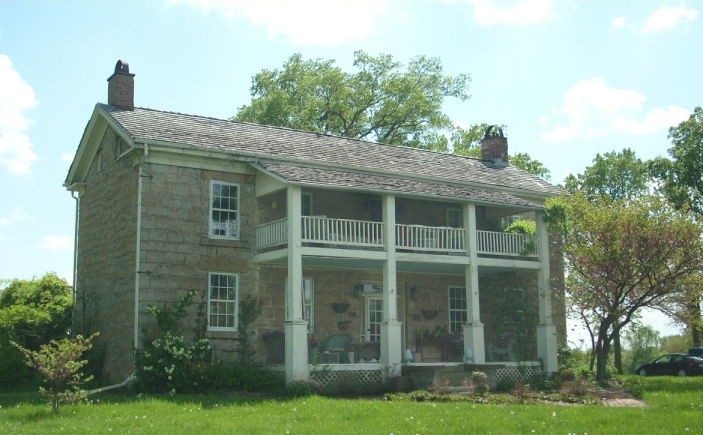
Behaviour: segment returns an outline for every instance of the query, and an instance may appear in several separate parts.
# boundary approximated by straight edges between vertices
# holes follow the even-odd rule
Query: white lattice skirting
[[[322,370],[315,370],[310,372],[310,378],[324,387],[330,384],[341,383],[348,385],[355,385],[360,387],[377,386],[383,385],[383,376],[381,370],[349,370],[337,371],[321,369]]]
[[[510,365],[500,368],[496,371],[496,381],[510,380],[516,382],[526,381],[542,373],[542,369],[539,363],[528,365]]]

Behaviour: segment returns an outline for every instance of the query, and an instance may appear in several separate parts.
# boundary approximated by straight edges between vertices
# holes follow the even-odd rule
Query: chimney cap
[[[130,77],[134,77],[136,75],[129,72],[129,63],[121,59],[116,62],[114,73],[106,80],[110,81],[115,75],[125,75]]]
[[[491,125],[486,129],[483,140],[484,139],[497,138],[505,138],[505,136],[503,130],[500,126],[496,125]]]

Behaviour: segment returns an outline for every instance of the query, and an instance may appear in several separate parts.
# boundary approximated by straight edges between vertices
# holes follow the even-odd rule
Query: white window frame
[[[207,296],[207,326],[208,331],[236,331],[238,327],[239,295],[239,275],[235,273],[221,272],[208,272],[208,283],[207,287],[208,291]],[[213,289],[212,282],[213,276],[225,276],[233,279],[234,284],[232,288],[234,299],[226,299],[212,298],[212,293]],[[233,326],[212,326],[212,315],[222,316],[222,313],[213,313],[212,308],[214,303],[221,303],[219,302],[230,303],[234,303],[233,313],[224,312],[225,317],[232,315],[233,319]]]
[[[463,326],[467,321],[467,316],[468,302],[466,296],[466,288],[463,286],[448,286],[448,331],[451,333],[456,333],[460,334],[463,333]],[[464,304],[464,308],[457,308],[455,302],[458,300],[463,300]],[[457,291],[461,298],[457,298],[453,295],[453,291]],[[454,318],[453,314],[457,314],[461,320],[457,322]]]
[[[210,180],[209,205],[209,212],[208,216],[209,226],[208,232],[210,238],[220,239],[239,240],[240,238],[240,229],[241,213],[240,206],[241,188],[239,184],[215,180]],[[213,205],[214,201],[214,193],[216,185],[221,185],[237,188],[236,209],[215,208]],[[225,222],[225,223],[213,221],[213,211],[234,212],[236,213],[236,218],[234,222]],[[214,234],[216,227],[218,231],[224,230],[225,234]]]

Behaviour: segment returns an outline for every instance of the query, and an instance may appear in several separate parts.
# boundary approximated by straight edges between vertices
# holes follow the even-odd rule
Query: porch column
[[[463,325],[464,349],[471,349],[474,362],[480,364],[485,362],[484,326],[480,319],[479,288],[479,282],[477,260],[477,253],[476,212],[474,204],[464,204],[463,208],[464,224],[467,240],[466,247],[470,262],[465,269],[465,281],[467,308],[467,322]]]
[[[539,316],[539,321],[536,332],[537,338],[538,355],[544,364],[544,370],[548,373],[556,372],[558,368],[557,357],[557,344],[556,329],[552,320],[550,269],[549,243],[547,225],[544,219],[544,212],[539,210],[536,214],[536,232],[539,260],[540,258],[540,268],[538,272]]]
[[[401,331],[401,323],[397,318],[397,278],[395,233],[396,229],[395,218],[395,197],[391,195],[383,195],[383,202],[384,244],[386,252],[386,259],[383,265],[383,321],[381,327],[381,361],[384,367],[388,369],[388,377],[400,376],[402,348]]]
[[[287,297],[287,308],[285,324],[285,360],[286,382],[290,382],[309,379],[308,360],[307,331],[307,322],[303,317],[302,259],[301,250],[302,246],[301,237],[301,190],[299,186],[287,186],[287,231],[288,245],[287,250],[288,270],[286,299]]]

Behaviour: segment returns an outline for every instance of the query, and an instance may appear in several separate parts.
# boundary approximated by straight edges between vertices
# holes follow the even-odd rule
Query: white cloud
[[[74,152],[65,152],[67,153],[62,153],[60,156],[60,160],[66,162],[72,162],[74,158],[75,154]]]
[[[0,227],[9,226],[16,223],[26,219],[27,218],[23,211],[21,207],[17,207],[9,212],[7,215],[0,216]]]
[[[612,27],[617,28],[619,28],[624,27],[627,21],[626,17],[622,16],[612,18],[611,23]]]
[[[71,251],[73,248],[73,238],[70,236],[62,236],[50,235],[42,238],[40,245],[40,249],[43,251],[59,252],[62,251]]]
[[[551,19],[553,15],[552,6],[553,0],[518,0],[497,2],[489,0],[463,0],[472,6],[475,19],[479,24],[489,26],[497,24],[516,24],[520,25],[540,23]]]
[[[388,0],[260,0],[256,1],[246,0],[169,0],[170,4],[185,4],[206,12],[214,11],[230,19],[243,18],[249,21],[255,26],[264,26],[271,37],[282,35],[290,38],[293,43],[308,45],[335,45],[354,39],[363,39],[371,33],[378,18],[388,7]]]
[[[25,174],[30,172],[32,162],[38,158],[32,149],[33,145],[26,132],[31,124],[30,120],[25,116],[24,111],[31,109],[38,104],[33,90],[14,69],[9,57],[0,54],[0,166],[6,166],[11,173]]]
[[[541,116],[539,122],[545,130],[542,135],[543,139],[550,142],[564,142],[576,139],[589,139],[617,132],[621,132],[637,135],[648,134],[677,124],[688,117],[689,112],[677,106],[670,106],[665,109],[655,108],[644,114],[644,103],[646,99],[644,95],[632,89],[617,89],[606,84],[603,78],[598,76],[577,83],[566,91],[562,107],[553,109],[551,114]]]
[[[670,30],[683,23],[693,21],[697,18],[699,12],[695,9],[685,7],[683,4],[677,7],[663,6],[652,13],[644,24],[643,33],[647,33],[658,32],[666,30]]]
[[[6,239],[4,234],[5,229],[11,229],[18,223],[27,219],[27,217],[21,207],[17,207],[12,210],[6,215],[0,215],[0,240]]]

